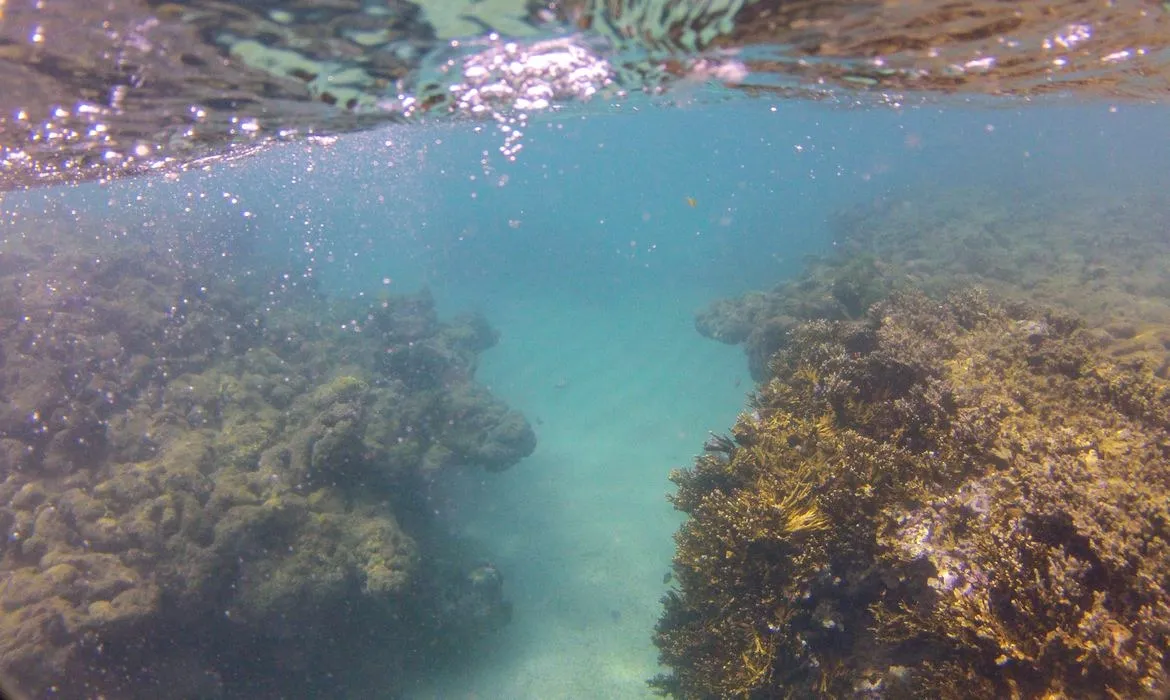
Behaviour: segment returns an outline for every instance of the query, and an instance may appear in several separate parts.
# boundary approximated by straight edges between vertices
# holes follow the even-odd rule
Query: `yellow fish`
[[[696,199],[690,196],[686,196],[685,200],[688,205],[693,208],[696,207],[697,203]]]

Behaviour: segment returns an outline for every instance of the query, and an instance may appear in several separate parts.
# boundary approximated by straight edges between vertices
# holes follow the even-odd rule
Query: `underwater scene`
[[[108,16],[136,16],[133,32],[85,33],[53,59],[36,49],[69,15],[51,2],[32,33],[33,11],[0,5],[0,65],[9,75],[0,126],[0,693],[11,698],[354,698],[420,700],[812,698],[1170,698],[1170,134],[1161,78],[1170,12],[1154,4],[1097,36],[1091,10],[1055,42],[1071,66],[1094,66],[1134,42],[1150,60],[1131,70],[1054,75],[1023,38],[1018,61],[935,71],[934,35],[956,53],[1048,20],[1023,9],[1010,28],[996,12],[874,13],[850,3],[464,2],[111,3]],[[124,78],[80,57],[107,41],[141,53],[138,81],[98,110],[51,108]],[[476,84],[494,69],[513,77]]]

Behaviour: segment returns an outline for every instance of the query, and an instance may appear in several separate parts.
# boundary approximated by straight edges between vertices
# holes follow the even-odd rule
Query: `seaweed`
[[[655,639],[668,672],[650,682],[659,693],[682,698],[914,697],[931,698],[996,697],[1152,698],[1170,689],[1170,388],[1145,362],[1114,358],[1108,340],[1069,314],[1002,301],[977,288],[932,298],[916,290],[898,290],[857,319],[809,320],[795,325],[729,439],[714,441],[692,468],[674,473],[674,505],[688,516],[676,537],[675,588],[665,599]]]

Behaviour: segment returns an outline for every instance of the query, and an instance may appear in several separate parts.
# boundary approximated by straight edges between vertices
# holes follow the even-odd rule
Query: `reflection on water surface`
[[[247,153],[265,143],[359,130],[388,122],[426,117],[492,119],[514,128],[514,114],[587,107],[593,111],[637,107],[649,100],[719,100],[731,95],[769,94],[851,103],[900,105],[933,92],[1033,96],[1068,91],[1114,98],[1161,100],[1167,91],[1170,15],[1162,4],[1134,0],[1113,3],[1053,2],[1015,4],[975,0],[959,3],[732,0],[698,3],[675,0],[458,1],[346,0],[326,3],[114,0],[100,5],[82,2],[4,3],[0,11],[0,188],[179,169]]]
[[[373,2],[0,4],[2,187],[71,184],[3,195],[0,218],[0,672],[29,697],[650,697],[1163,697],[1169,660],[1170,259],[1161,111],[1083,98],[1162,98],[1167,14],[1155,3],[969,3]],[[1013,95],[981,111],[939,93]]]

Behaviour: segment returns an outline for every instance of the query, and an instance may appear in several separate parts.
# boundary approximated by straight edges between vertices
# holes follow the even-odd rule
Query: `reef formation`
[[[1164,271],[1170,256],[1170,224],[1163,192],[1147,189],[1118,190],[1080,187],[1062,183],[1035,192],[1022,189],[1009,198],[992,188],[918,188],[834,213],[830,232],[835,254],[808,259],[804,274],[770,289],[714,301],[695,315],[697,331],[720,342],[744,345],[753,376],[758,382],[768,377],[768,362],[795,324],[811,319],[842,320],[860,318],[872,304],[899,288],[917,288],[937,296],[967,285],[983,287],[1006,299],[1018,299],[1073,312],[1114,340],[1107,350],[1117,358],[1139,357],[1150,363],[1161,378],[1170,378],[1170,287]]]
[[[729,435],[713,436],[692,468],[673,472],[675,506],[688,516],[678,533],[673,581],[655,637],[668,672],[650,682],[660,693],[681,698],[1153,698],[1170,693],[1170,390],[1167,298],[1161,274],[1169,245],[1150,206],[1098,209],[1117,219],[1105,230],[1074,205],[1060,216],[1021,215],[1036,202],[1006,203],[966,191],[912,205],[870,206],[841,218],[849,233],[835,256],[813,262],[806,276],[771,290],[713,304],[696,319],[701,331],[727,342],[745,342],[759,387]],[[1125,237],[1126,246],[1100,246],[1104,233]]]
[[[0,610],[0,673],[24,693],[68,697],[290,697],[374,687],[393,693],[408,667],[431,663],[508,620],[500,572],[433,519],[427,489],[449,469],[478,466],[501,471],[532,452],[536,438],[527,421],[474,382],[475,358],[498,339],[485,320],[475,314],[440,323],[428,293],[360,301],[328,301],[307,281],[225,281],[224,272],[183,266],[149,250],[100,250],[47,237],[39,242],[11,241],[0,254]]]
[[[772,372],[728,437],[714,437],[692,470],[675,472],[675,505],[690,516],[678,534],[675,580],[656,634],[663,660],[673,671],[653,683],[676,697],[1136,698],[1157,696],[1170,688],[1170,386],[1140,361],[1113,361],[1100,340],[1070,316],[992,300],[984,293],[969,290],[940,299],[900,291],[855,320],[798,323],[770,366]]]

